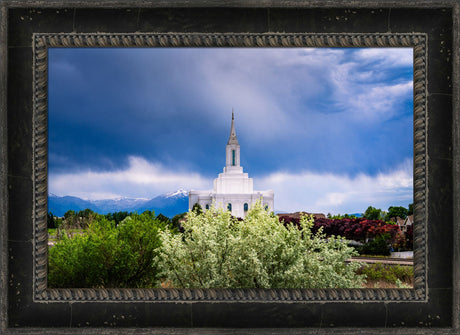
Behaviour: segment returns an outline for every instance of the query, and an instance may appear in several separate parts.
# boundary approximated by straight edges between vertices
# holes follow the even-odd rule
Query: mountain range
[[[66,211],[71,210],[80,211],[88,208],[99,214],[104,214],[122,211],[143,213],[146,210],[153,210],[156,215],[162,214],[170,218],[177,214],[188,211],[188,192],[182,189],[176,191],[160,195],[151,199],[135,198],[124,198],[96,200],[87,200],[72,196],[59,196],[52,194],[48,194],[48,211],[59,217],[63,216]]]
[[[143,213],[146,210],[153,210],[156,215],[161,214],[171,218],[175,215],[188,211],[188,191],[180,189],[173,192],[166,193],[155,197],[151,199],[139,198],[125,198],[125,197],[113,199],[93,200],[87,200],[72,196],[58,196],[50,193],[48,196],[48,211],[59,217],[63,216],[66,211],[71,210],[80,211],[88,208],[99,214],[104,214],[122,211]],[[286,211],[275,211],[276,214],[286,213]],[[362,213],[353,213],[357,217],[361,217]]]

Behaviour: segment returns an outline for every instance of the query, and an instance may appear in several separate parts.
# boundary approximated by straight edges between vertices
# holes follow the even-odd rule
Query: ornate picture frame
[[[426,188],[426,39],[425,34],[290,34],[275,33],[255,34],[186,34],[182,33],[142,34],[44,34],[36,33],[34,37],[34,141],[35,237],[35,286],[34,296],[36,301],[67,301],[110,300],[125,301],[254,301],[260,302],[301,301],[421,301],[427,300],[426,279],[426,251],[425,244],[419,242],[426,240],[426,217],[424,208]],[[363,289],[347,290],[343,289],[321,290],[241,290],[237,292],[230,289],[181,289],[177,290],[161,289],[47,289],[47,196],[47,101],[47,80],[48,48],[85,47],[107,48],[136,47],[240,47],[263,47],[413,47],[414,57],[414,149],[414,183],[416,187],[414,191],[415,212],[414,239],[416,241],[414,269],[415,284],[413,289]]]
[[[68,332],[79,332],[79,327],[87,327],[85,331],[98,333],[101,327],[110,327],[115,333],[119,327],[142,327],[147,332],[180,332],[195,327],[206,327],[212,332],[225,332],[229,328],[259,328],[256,333],[268,327],[279,333],[295,327],[298,331],[328,332],[328,327],[356,327],[353,331],[374,327],[384,334],[390,327],[399,327],[398,331],[411,333],[421,326],[427,333],[433,327],[450,332],[458,330],[458,255],[458,205],[451,205],[458,196],[453,190],[458,190],[458,133],[454,123],[450,129],[449,120],[458,121],[458,54],[458,3],[451,1],[414,6],[398,7],[390,4],[369,2],[336,8],[307,1],[280,5],[253,2],[244,6],[226,1],[209,7],[207,3],[187,4],[179,2],[131,4],[107,1],[92,5],[85,2],[45,3],[3,2],[2,6],[2,60],[2,96],[2,175],[1,230],[2,234],[2,330],[13,332],[24,327],[36,333],[47,332],[50,327],[69,327]],[[412,47],[414,55],[414,289],[320,289],[314,290],[168,289],[47,289],[47,50],[52,47]]]

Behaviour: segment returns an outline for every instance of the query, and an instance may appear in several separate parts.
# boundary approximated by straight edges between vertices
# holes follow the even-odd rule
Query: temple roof
[[[234,144],[239,145],[236,134],[234,123],[234,114],[232,110],[232,115],[231,130],[229,138],[227,145]]]

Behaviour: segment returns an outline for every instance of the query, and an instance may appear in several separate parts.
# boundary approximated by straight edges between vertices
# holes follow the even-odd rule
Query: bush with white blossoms
[[[184,234],[174,234],[167,230],[161,232],[162,244],[157,260],[163,285],[179,288],[343,288],[362,287],[364,276],[355,274],[361,264],[356,262],[347,263],[344,261],[357,254],[353,248],[347,246],[344,240],[334,237],[325,237],[321,230],[314,235],[311,230],[314,221],[308,216],[302,216],[300,229],[291,225],[284,226],[275,215],[268,212],[258,203],[250,210],[242,222],[231,216],[229,211],[213,208],[198,214],[192,211],[187,214],[186,221],[182,222]]]

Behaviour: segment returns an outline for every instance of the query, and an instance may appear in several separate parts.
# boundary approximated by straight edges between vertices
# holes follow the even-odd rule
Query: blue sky
[[[229,136],[232,107],[235,113],[235,126],[241,149],[241,165],[253,180],[256,190],[274,189],[275,194],[275,210],[344,213],[364,212],[369,205],[384,209],[392,205],[405,207],[412,202],[413,115],[412,48],[351,48],[347,49],[311,48],[139,48],[128,49],[94,48],[50,48],[49,53],[49,192],[59,195],[73,195],[88,199],[127,197],[149,198],[178,189],[212,189],[212,183],[225,164],[225,146]]]

